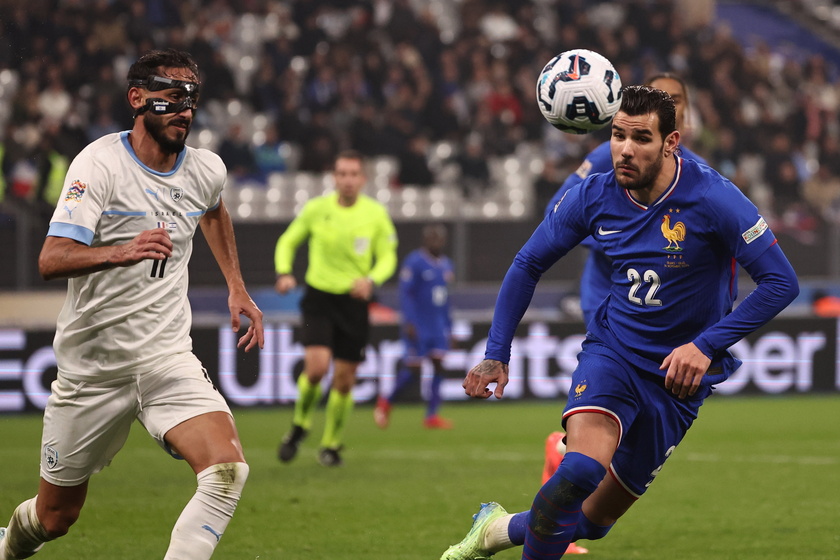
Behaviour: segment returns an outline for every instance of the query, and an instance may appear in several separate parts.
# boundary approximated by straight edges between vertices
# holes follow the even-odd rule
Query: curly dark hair
[[[192,72],[198,80],[199,74],[198,65],[189,53],[170,48],[159,50],[153,50],[140,57],[128,70],[127,77],[129,84],[139,81],[145,81],[150,75],[156,75],[160,67],[179,68],[185,68]]]
[[[674,101],[667,92],[645,85],[624,86],[622,93],[622,100],[619,111],[631,116],[645,115],[655,113],[659,118],[659,131],[663,139],[676,130],[676,111]]]

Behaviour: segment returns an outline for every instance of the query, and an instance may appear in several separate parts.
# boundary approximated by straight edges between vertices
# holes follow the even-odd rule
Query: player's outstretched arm
[[[234,332],[238,332],[241,325],[240,315],[245,315],[250,321],[247,331],[239,340],[237,347],[245,347],[246,352],[258,345],[262,349],[264,345],[263,314],[250,297],[245,287],[240,268],[231,217],[221,201],[218,206],[204,215],[200,223],[202,231],[225,278],[229,292],[228,304],[231,315],[231,324]]]
[[[240,315],[245,315],[250,321],[247,331],[239,340],[237,345],[238,349],[244,346],[246,352],[250,351],[253,347],[257,345],[262,349],[264,345],[263,314],[250,297],[244,290],[237,290],[230,293],[228,300],[229,309],[231,314],[231,322],[233,331],[238,332],[240,328]]]
[[[148,259],[162,260],[171,256],[173,247],[169,234],[162,228],[143,231],[126,244],[107,246],[91,247],[69,238],[50,236],[46,238],[39,257],[39,272],[45,280],[76,277],[116,267],[127,267]]]
[[[462,385],[465,389],[465,393],[471,397],[480,398],[489,398],[492,394],[498,399],[502,398],[504,389],[508,382],[509,365],[496,360],[485,359],[469,371]],[[489,384],[495,382],[497,385],[495,391],[490,391]]]

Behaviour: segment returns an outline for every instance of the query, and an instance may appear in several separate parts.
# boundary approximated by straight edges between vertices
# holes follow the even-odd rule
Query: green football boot
[[[445,551],[440,560],[486,560],[492,557],[494,553],[488,551],[484,548],[484,539],[488,525],[495,520],[508,514],[500,504],[494,502],[482,503],[480,510],[473,517],[473,523],[468,533],[460,543],[451,546]]]

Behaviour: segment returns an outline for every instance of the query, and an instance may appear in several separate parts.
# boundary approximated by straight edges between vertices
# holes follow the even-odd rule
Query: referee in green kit
[[[309,244],[309,261],[305,276],[306,289],[301,302],[301,341],[304,346],[304,369],[297,382],[298,391],[291,430],[283,438],[278,454],[282,462],[289,462],[296,456],[299,446],[311,427],[313,411],[321,396],[321,381],[329,369],[330,361],[334,359],[334,371],[326,409],[326,423],[317,459],[323,466],[338,466],[342,464],[340,453],[345,425],[353,404],[352,391],[358,366],[364,360],[369,334],[368,305],[375,287],[388,280],[397,268],[397,240],[395,227],[384,206],[361,192],[366,182],[362,154],[346,150],[337,156],[334,168],[335,192],[311,199],[278,240],[275,252],[276,290],[283,295],[298,285],[291,272],[296,250],[307,239]]]

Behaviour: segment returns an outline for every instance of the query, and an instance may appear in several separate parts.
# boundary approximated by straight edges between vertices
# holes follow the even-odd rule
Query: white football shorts
[[[132,424],[136,418],[163,448],[177,458],[164,441],[164,436],[170,429],[191,418],[210,412],[231,412],[225,400],[211,382],[198,358],[191,353],[182,353],[174,356],[152,372],[100,381],[74,380],[61,376],[51,384],[51,394],[45,407],[40,474],[43,479],[57,486],[75,486],[84,482],[93,474],[108,466],[127,439]]]

